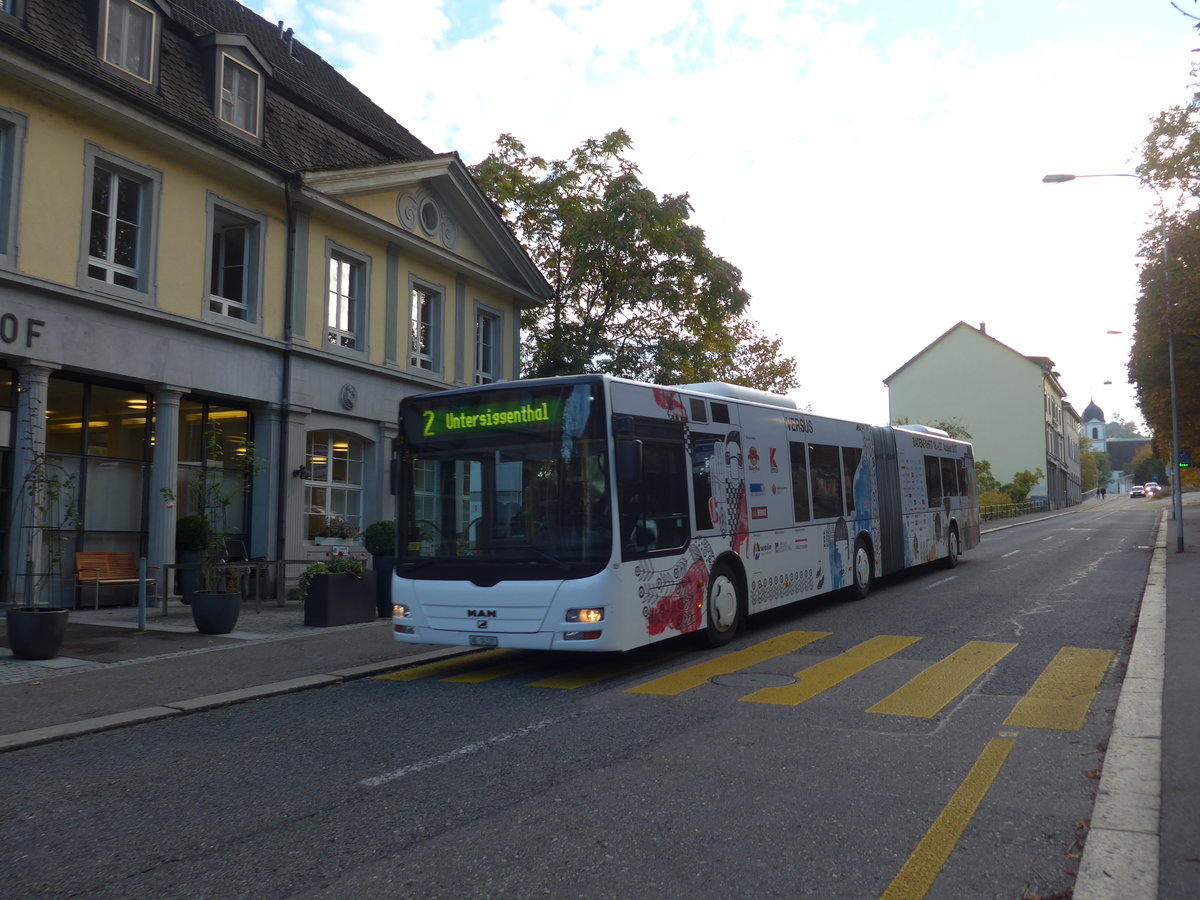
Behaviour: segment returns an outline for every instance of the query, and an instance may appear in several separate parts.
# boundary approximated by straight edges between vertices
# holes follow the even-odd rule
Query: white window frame
[[[503,320],[499,311],[477,304],[475,308],[473,349],[474,365],[474,384],[487,384],[502,380],[502,346]]]
[[[17,229],[21,176],[27,121],[26,116],[11,110],[0,108],[0,266],[17,267]]]
[[[263,294],[263,259],[267,222],[265,215],[238,206],[210,193],[207,200],[207,240],[206,253],[207,267],[203,302],[204,318],[209,322],[260,331],[262,318],[261,301]],[[224,273],[219,257],[224,253],[221,235],[239,228],[245,229],[244,254],[241,288],[242,301],[226,296],[220,289]]]
[[[444,292],[427,283],[414,280],[410,286],[409,355],[410,368],[430,373],[441,372],[441,346],[443,338],[444,304]]]
[[[369,308],[370,258],[329,241],[326,254],[325,309],[324,327],[325,345],[328,349],[358,355],[365,355],[367,348],[366,326]]]
[[[366,442],[357,436],[336,430],[310,431],[306,438],[306,466],[310,473],[305,482],[305,535],[315,531],[328,518],[342,518],[361,531],[363,527],[363,500],[366,469]],[[357,471],[358,481],[351,477],[342,479],[334,477],[341,466],[349,475]],[[318,506],[313,501],[314,489],[323,492],[326,501]],[[343,457],[339,462],[333,458],[339,454]]]
[[[227,53],[220,53],[218,117],[225,123],[237,130],[257,138],[260,134],[262,84],[263,80],[260,72]],[[243,96],[241,88],[252,81],[253,97]],[[239,78],[246,80],[239,83]]]
[[[135,164],[88,144],[85,151],[86,174],[80,261],[79,284],[85,287],[143,303],[152,298],[156,272],[156,247],[162,173],[151,168]],[[91,236],[96,223],[93,219],[93,200],[96,181],[99,174],[110,179],[119,187],[121,178],[138,186],[137,221],[132,223],[137,231],[134,247],[136,257],[132,266],[114,261],[119,220],[113,213],[118,200],[116,193],[110,190],[108,209],[102,212],[106,217],[105,251],[108,258],[91,256]],[[133,279],[133,285],[119,283],[119,278]]]
[[[160,18],[158,12],[150,5],[132,0],[100,0],[101,20],[99,31],[100,45],[100,58],[106,63],[138,80],[149,84],[154,82],[157,63],[158,38],[160,33]],[[149,26],[139,49],[143,55],[143,64],[139,66],[136,61],[131,61],[132,51],[130,28],[138,12],[144,13],[148,18]]]

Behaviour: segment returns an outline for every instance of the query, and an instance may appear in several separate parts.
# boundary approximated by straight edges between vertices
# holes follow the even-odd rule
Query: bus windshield
[[[488,580],[511,578],[568,578],[596,573],[610,560],[613,536],[607,447],[599,383],[588,381],[545,388],[529,387],[457,391],[405,401],[402,405],[404,451],[401,456],[400,569],[409,578],[478,579],[484,569]]]

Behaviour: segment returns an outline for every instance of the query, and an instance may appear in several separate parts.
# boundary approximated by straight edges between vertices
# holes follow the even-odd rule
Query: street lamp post
[[[1172,482],[1173,514],[1176,522],[1177,552],[1184,553],[1184,527],[1182,514],[1181,455],[1175,374],[1173,317],[1168,289],[1169,263],[1167,218],[1161,193],[1153,184],[1133,173],[1113,173],[1086,175],[1064,174],[1048,174],[1043,177],[1043,183],[1062,183],[1081,178],[1133,178],[1154,191],[1160,210],[1160,227],[1162,232],[1164,293],[1166,300],[1170,402],[1172,425]]]

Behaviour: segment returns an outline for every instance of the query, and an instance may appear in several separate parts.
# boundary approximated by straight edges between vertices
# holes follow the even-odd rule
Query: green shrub
[[[396,532],[394,520],[380,520],[368,526],[363,533],[364,547],[368,553],[374,556],[393,556],[395,552],[395,546]]]

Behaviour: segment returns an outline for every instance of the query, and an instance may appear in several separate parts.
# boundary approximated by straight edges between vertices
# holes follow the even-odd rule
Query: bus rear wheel
[[[950,526],[948,537],[948,555],[941,560],[943,568],[951,569],[956,567],[961,550],[959,540],[959,536],[956,527]]]
[[[740,626],[742,603],[740,583],[731,567],[724,563],[718,563],[712,571],[709,584],[706,608],[706,626],[704,630],[705,640],[710,647],[722,646],[732,640]]]
[[[851,589],[853,599],[862,601],[869,593],[873,583],[873,556],[870,545],[863,537],[858,537],[855,542],[852,563],[853,583]]]

